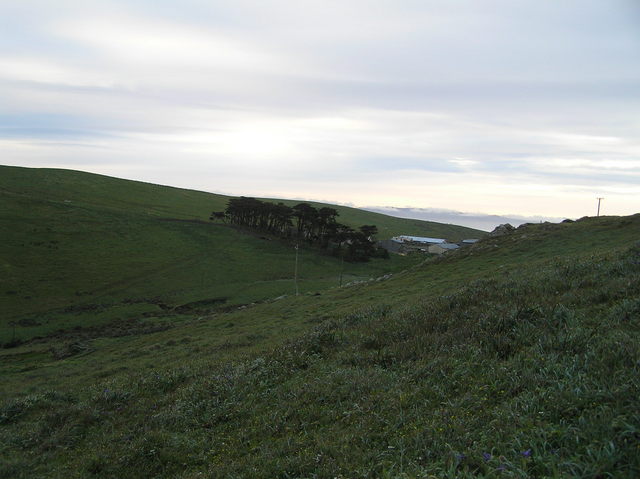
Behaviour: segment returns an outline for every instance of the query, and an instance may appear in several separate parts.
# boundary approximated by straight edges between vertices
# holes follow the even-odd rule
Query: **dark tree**
[[[374,225],[364,225],[359,228],[360,230],[369,241],[373,241],[373,237],[378,233],[378,228]]]
[[[225,221],[227,217],[225,212],[223,211],[213,211],[209,219],[213,221],[214,220],[220,220]]]
[[[313,240],[316,227],[318,223],[318,213],[317,209],[307,203],[300,203],[293,207],[295,217],[297,221],[297,232],[299,237],[309,240]]]
[[[298,238],[326,249],[330,247],[334,254],[341,256],[348,261],[366,261],[376,253],[373,237],[377,232],[376,225],[362,225],[357,232],[351,228],[336,221],[338,214],[337,210],[329,207],[323,207],[319,210],[307,203],[300,203],[291,208],[282,203],[273,204],[249,197],[231,198],[224,212],[213,212],[210,219],[217,219],[228,220],[233,224],[263,231],[282,237],[289,237],[295,233]]]

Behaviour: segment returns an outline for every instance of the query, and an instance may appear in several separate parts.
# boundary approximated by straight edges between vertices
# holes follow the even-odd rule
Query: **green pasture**
[[[103,328],[76,330],[0,351],[0,365],[4,388],[0,405],[1,459],[0,473],[7,477],[242,477],[393,478],[606,477],[635,478],[640,471],[638,459],[640,327],[640,252],[637,238],[640,216],[621,218],[589,218],[575,223],[526,226],[509,235],[486,239],[471,249],[440,259],[431,259],[386,279],[287,297],[228,311],[143,318],[126,324],[106,323]]]
[[[149,314],[161,306],[166,309],[201,302],[225,306],[245,304],[294,293],[295,251],[292,244],[207,220],[211,211],[224,208],[227,198],[223,196],[117,179],[74,171],[0,167],[0,256],[2,275],[0,279],[0,343],[43,335],[91,320],[121,319],[139,314],[142,303]],[[350,264],[303,245],[298,262],[299,292],[316,291],[339,285],[341,276],[344,282],[367,279],[404,269],[416,259],[395,256],[390,260],[375,260],[365,264]],[[394,234],[404,233],[409,221],[385,218],[384,229],[395,227]],[[344,218],[370,224],[380,218],[373,213]],[[77,311],[89,311],[82,317]]]
[[[23,478],[329,478],[635,478],[640,476],[640,375],[640,216],[583,218],[573,223],[527,225],[503,236],[487,236],[474,246],[442,257],[396,257],[352,266],[308,248],[300,250],[300,295],[293,294],[293,246],[188,215],[205,194],[73,173],[68,177],[62,172],[36,180],[23,169],[7,169],[14,179],[0,187],[3,276],[0,280],[4,348],[0,348],[0,477]],[[145,213],[155,198],[158,205],[155,213]],[[123,198],[110,196],[118,184]],[[86,191],[98,192],[88,201]]]

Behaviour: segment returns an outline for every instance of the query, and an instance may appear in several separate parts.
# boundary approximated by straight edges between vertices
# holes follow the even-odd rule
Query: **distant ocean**
[[[407,208],[375,206],[363,207],[361,209],[373,212],[381,213],[396,217],[432,221],[442,223],[459,225],[486,231],[492,231],[497,225],[508,223],[515,227],[525,223],[538,223],[547,221],[556,223],[561,221],[566,218],[531,216],[533,217],[517,216],[510,216],[490,215],[475,213],[467,213],[450,210],[431,208]]]

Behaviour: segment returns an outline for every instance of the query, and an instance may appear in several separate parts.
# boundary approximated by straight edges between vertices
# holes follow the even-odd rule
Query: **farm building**
[[[441,255],[449,251],[453,251],[461,247],[457,244],[447,243],[442,243],[440,244],[433,244],[428,247],[428,252],[432,254],[437,254]]]
[[[446,240],[444,239],[426,237],[412,236],[406,235],[397,236],[392,238],[392,240],[401,243],[407,243],[430,244],[439,244],[446,243]]]
[[[405,251],[403,243],[394,239],[384,240],[378,241],[377,245],[382,248],[392,253],[404,254],[407,251]]]
[[[436,238],[405,235],[401,235],[390,239],[378,242],[378,245],[390,252],[401,254],[405,254],[413,252],[421,252],[426,253],[439,254],[459,248],[458,244],[447,243],[446,239]],[[476,240],[466,240],[470,244]]]

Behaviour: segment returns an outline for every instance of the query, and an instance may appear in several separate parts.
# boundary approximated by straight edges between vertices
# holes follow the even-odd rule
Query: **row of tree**
[[[377,231],[376,225],[363,225],[357,230],[336,221],[339,214],[334,208],[324,207],[318,209],[307,203],[300,203],[292,207],[279,203],[266,202],[249,197],[230,198],[226,210],[212,212],[210,219],[217,220],[266,232],[284,238],[296,238],[329,250],[337,256],[341,256],[348,261],[366,261],[375,256],[387,257],[387,251],[376,248],[373,238]]]

